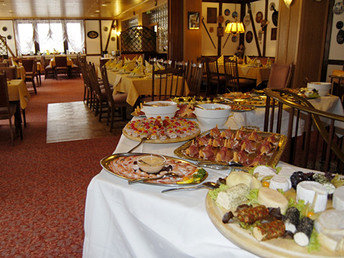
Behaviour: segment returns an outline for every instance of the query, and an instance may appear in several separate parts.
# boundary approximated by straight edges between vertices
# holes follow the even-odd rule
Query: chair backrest
[[[12,80],[12,79],[16,79],[17,75],[17,71],[16,67],[0,67],[0,71],[4,73],[5,73],[7,79]]]
[[[226,81],[227,90],[231,91],[236,90],[234,91],[239,91],[239,85],[238,66],[237,59],[232,57],[224,57],[224,69]]]
[[[7,62],[0,62],[0,67],[9,67],[9,63]]]
[[[9,99],[8,92],[7,81],[6,77],[4,73],[0,73],[0,107],[2,108],[6,108],[6,106],[9,110]]]
[[[194,95],[196,96],[200,94],[200,89],[202,81],[203,68],[203,64],[201,63],[191,63],[189,71],[188,76],[186,76],[187,80],[187,84],[189,88],[190,92],[190,95]]]
[[[114,107],[115,105],[114,100],[112,96],[112,92],[110,88],[110,85],[108,80],[107,71],[105,66],[102,66],[101,69],[102,79],[105,91],[107,97],[108,103],[110,107]]]
[[[280,89],[287,88],[290,86],[290,82],[291,80],[293,67],[292,64],[288,65],[284,64],[274,64],[276,63],[272,64],[268,83],[267,88],[274,89]]]
[[[33,72],[37,70],[35,68],[36,64],[35,60],[31,58],[32,59],[24,59],[22,60],[22,64],[26,72]]]
[[[164,99],[168,99],[177,96],[181,96],[184,94],[185,86],[185,79],[184,75],[185,71],[182,69],[171,68],[167,68],[164,70],[157,70],[153,69],[152,76],[152,100],[158,99],[160,100]]]
[[[335,127],[344,123],[344,117],[315,109],[313,105],[304,98],[292,92],[288,89],[272,89],[266,88],[264,91],[267,96],[264,123],[264,131],[278,133],[284,133],[287,137],[287,144],[283,160],[291,164],[302,167],[324,171],[343,171],[344,161],[344,153],[341,139],[343,139],[343,132],[344,128]]]
[[[67,57],[65,56],[55,56],[55,63],[56,67],[67,67]]]
[[[88,76],[89,74],[90,86],[95,92],[98,96],[101,96],[101,89],[99,83],[97,74],[94,63],[91,63],[86,66],[86,69]]]

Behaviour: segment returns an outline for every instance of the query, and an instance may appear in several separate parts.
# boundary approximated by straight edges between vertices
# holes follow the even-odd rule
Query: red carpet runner
[[[99,159],[113,152],[120,136],[78,141],[46,144],[46,133],[47,103],[82,101],[83,87],[81,79],[73,80],[45,80],[42,86],[38,88],[38,95],[32,97],[27,110],[28,127],[24,129],[24,141],[16,139],[14,147],[9,144],[8,128],[2,125],[7,123],[0,122],[0,248],[0,257],[22,255],[34,257],[45,256],[67,256],[80,257],[82,253],[84,205],[87,187],[92,177],[100,171]]]

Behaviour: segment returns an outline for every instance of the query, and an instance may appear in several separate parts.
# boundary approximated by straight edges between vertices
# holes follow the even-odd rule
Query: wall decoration
[[[253,39],[253,35],[252,31],[248,31],[246,34],[246,41],[247,43],[251,43]]]
[[[335,4],[333,8],[333,12],[337,15],[339,15],[342,14],[344,11],[344,3],[340,2],[339,2],[335,3]]]
[[[238,14],[235,10],[232,14],[233,19],[234,18],[237,18],[238,16]]]
[[[223,37],[224,35],[224,28],[222,27],[218,27],[217,30],[217,36],[219,37]]]
[[[213,27],[209,27],[209,31],[210,33],[214,32],[214,28]]]
[[[224,16],[229,16],[230,14],[230,10],[229,9],[225,9],[224,14],[226,15]]]
[[[229,22],[230,24],[230,20],[226,20],[225,23],[225,28]]]
[[[343,22],[342,21],[338,21],[336,24],[336,28],[338,29],[342,29],[343,27]]]
[[[278,12],[275,7],[275,5],[276,4],[272,3],[270,5],[270,10],[273,11],[272,16],[272,21],[274,26],[277,26],[278,24]]]
[[[11,40],[12,38],[11,34],[10,36],[9,34],[7,37],[8,40]]]
[[[245,26],[249,26],[251,22],[249,14],[248,16],[247,14],[244,18],[243,22]]]
[[[94,31],[89,31],[87,34],[88,37],[92,39],[94,39],[98,37],[99,36],[98,32]]]
[[[256,18],[256,22],[259,23],[260,23],[263,18],[263,13],[259,11],[258,13],[257,11]]]
[[[108,27],[106,25],[104,28],[104,31],[108,31]]]
[[[7,27],[5,26],[3,27],[2,28],[3,31],[7,31]]]
[[[271,28],[271,41],[277,40],[277,28]]]
[[[221,24],[224,22],[224,18],[221,14],[218,18],[218,23],[222,23]]]
[[[238,39],[237,35],[233,35],[231,40],[233,41],[231,42],[237,42]]]
[[[217,23],[217,8],[209,8],[208,6],[207,11],[207,23]]]
[[[343,44],[344,42],[344,30],[339,30],[338,34],[337,35],[337,43],[339,44]]]
[[[198,12],[188,12],[188,29],[199,29],[200,27],[200,13]]]
[[[115,41],[115,37],[111,37],[111,41]]]

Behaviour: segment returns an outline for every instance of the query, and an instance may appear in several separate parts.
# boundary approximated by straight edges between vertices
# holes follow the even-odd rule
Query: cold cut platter
[[[178,148],[173,152],[178,156],[182,158],[200,162],[207,164],[226,165],[230,162],[235,162],[240,164],[245,167],[251,167],[259,165],[268,165],[272,166],[277,164],[284,150],[286,143],[286,137],[279,134],[246,129],[232,130],[230,129],[220,130],[216,127],[208,131],[189,141]]]
[[[344,226],[342,222],[344,218],[344,180],[342,176],[326,175],[319,173],[301,172],[279,171],[273,168],[264,166],[259,166],[249,173],[242,171],[233,171],[224,179],[219,179],[217,189],[209,191],[206,198],[206,210],[215,227],[229,240],[242,248],[257,255],[264,257],[344,257]]]
[[[101,166],[109,173],[130,181],[137,180],[141,180],[142,183],[168,186],[169,185],[192,185],[200,183],[205,180],[208,175],[204,169],[198,167],[190,162],[177,158],[167,156],[144,153],[121,153],[117,154],[114,154],[104,158],[100,162]],[[164,162],[160,164],[160,160]]]

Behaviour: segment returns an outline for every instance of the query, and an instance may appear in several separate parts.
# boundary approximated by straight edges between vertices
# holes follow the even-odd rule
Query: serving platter
[[[178,136],[174,138],[161,139],[157,138],[157,139],[152,138],[152,127],[147,127],[149,128],[145,130],[145,134],[141,133],[138,134],[138,136],[130,135],[132,134],[128,133],[131,129],[130,130],[131,123],[135,123],[137,121],[143,121],[143,120],[147,121],[150,120],[144,117],[130,122],[123,128],[123,135],[124,135],[129,139],[140,142],[144,136],[145,137],[149,138],[144,142],[158,144],[175,143],[180,142],[187,141],[199,135],[200,133],[200,129],[198,125],[195,121],[187,120],[182,118],[178,119],[173,118],[169,120],[172,121],[180,121],[184,122],[184,126],[186,126],[190,123],[194,128],[194,132],[193,133],[183,137]],[[164,128],[165,132],[169,128]]]
[[[152,174],[146,173],[140,170],[136,172],[134,170],[132,167],[137,160],[141,157],[145,155],[152,155],[148,153],[118,153],[103,158],[100,162],[101,166],[109,173],[118,177],[128,180],[145,179],[154,178],[168,171],[162,171],[156,174]],[[163,155],[166,159],[166,166],[172,165],[173,169],[172,172],[176,172],[176,173],[181,175],[182,177],[176,179],[171,181],[169,177],[158,180],[149,180],[142,182],[146,184],[168,186],[176,186],[194,185],[198,184],[202,182],[207,178],[208,174],[204,169],[205,174],[199,181],[186,183],[182,182],[186,177],[190,177],[197,172],[200,168],[188,161],[173,157]]]
[[[256,132],[262,139],[273,136],[278,140],[277,146],[271,155],[265,161],[262,165],[274,166],[278,163],[281,156],[286,146],[287,141],[287,137],[283,135],[269,132],[263,132],[252,129],[243,128],[239,130],[249,133]],[[199,139],[205,136],[209,135],[211,130],[201,133],[195,140],[190,140],[176,149],[174,152],[177,156],[181,158],[199,162],[203,164],[212,165],[228,165],[228,162],[217,161],[213,160],[202,159],[197,157],[193,157],[186,154],[186,150]],[[236,134],[238,130],[230,130],[234,134]],[[220,132],[224,131],[229,129],[219,129]],[[224,146],[218,146],[220,148]],[[255,152],[253,155],[257,155]],[[251,167],[247,166],[243,165],[245,167]]]
[[[206,199],[206,210],[210,219],[215,226],[221,233],[225,237],[238,246],[256,255],[264,257],[334,257],[341,257],[341,255],[330,251],[323,247],[320,247],[319,251],[308,252],[306,247],[302,247],[298,245],[292,240],[278,238],[260,242],[255,239],[249,231],[242,228],[236,223],[223,224],[222,220],[223,216],[226,212],[225,210],[217,206],[215,201],[211,199],[208,192]]]

